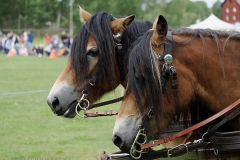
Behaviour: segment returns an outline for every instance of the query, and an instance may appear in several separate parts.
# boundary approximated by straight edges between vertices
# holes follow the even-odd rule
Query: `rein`
[[[184,135],[201,127],[209,123],[223,115],[233,109],[240,104],[240,99],[239,99],[233,103],[226,108],[214,115],[192,126],[173,135],[168,137],[162,138],[164,139],[154,140],[153,142],[142,145],[141,144],[141,149],[145,149],[148,148],[165,143],[166,143]],[[225,122],[234,118],[239,114],[240,110],[240,108],[237,108],[239,109],[235,111],[227,117],[224,121]],[[214,129],[211,133],[207,132],[206,135],[211,134],[216,130]]]
[[[87,96],[91,89],[95,84],[95,83],[99,76],[99,70],[97,70],[93,76],[89,81],[85,88],[82,92],[82,97],[78,100],[76,101],[78,102],[75,108],[75,111],[78,116],[82,118],[92,117],[105,116],[109,116],[116,115],[119,113],[116,111],[106,111],[102,112],[96,111],[89,111],[88,109],[90,105],[90,103],[85,97]],[[117,55],[117,59],[119,71],[120,73],[121,83],[124,83],[125,79],[124,69],[123,64],[123,53],[121,41],[121,35],[118,33],[117,35],[113,35],[115,46],[115,51]],[[123,100],[123,96],[112,100],[111,100],[91,105],[91,108],[94,108],[102,106],[107,105],[118,102]],[[81,108],[79,109],[84,110],[84,114],[82,117],[78,112],[78,108]]]
[[[230,157],[233,153],[239,156],[238,151],[240,147],[240,140],[239,142],[240,135],[240,131],[231,132],[227,132],[223,133],[215,132],[218,128],[227,122],[233,119],[240,114],[240,107],[236,108],[240,103],[240,99],[239,99],[233,103],[226,108],[212,116],[200,122],[199,123],[179,132],[171,136],[163,138],[164,139],[155,140],[149,143],[144,143],[147,141],[147,137],[145,133],[144,134],[144,129],[140,129],[134,141],[134,143],[139,145],[140,149],[135,148],[130,150],[130,154],[119,153],[106,155],[105,152],[103,155],[107,157],[106,159],[102,158],[101,160],[106,160],[109,158],[113,160],[126,159],[126,160],[135,159],[143,160],[148,159],[164,158],[177,157],[193,151],[197,152],[202,149],[211,144],[214,148],[212,149],[215,155],[218,155],[220,150],[222,155],[223,154],[227,153]],[[172,148],[164,148],[160,150],[153,150],[150,148],[161,144],[166,143],[191,132],[209,123],[234,109],[236,109],[223,119],[217,124],[211,128],[205,133],[203,134],[202,139],[194,140],[194,142],[189,142],[176,146]],[[143,142],[138,141],[140,137],[144,139]],[[218,142],[221,140],[223,142]]]

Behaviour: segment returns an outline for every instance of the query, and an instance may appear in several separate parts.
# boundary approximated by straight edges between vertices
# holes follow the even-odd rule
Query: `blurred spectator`
[[[29,31],[27,33],[27,48],[29,52],[31,49],[34,37],[32,33]]]
[[[23,37],[22,42],[25,46],[27,49],[28,39],[28,35],[26,31],[24,32],[23,33]]]
[[[12,45],[15,50],[17,55],[19,55],[19,44],[20,38],[15,32],[12,37]]]
[[[46,34],[45,37],[45,45],[49,45],[47,44],[51,43],[51,36],[48,34]]]
[[[31,52],[29,52],[29,55],[37,55],[37,46],[34,45],[31,49]]]
[[[3,43],[4,45],[3,40],[4,34],[2,34],[1,30],[0,33],[0,53],[3,49]]]
[[[70,37],[68,37],[65,31],[62,31],[61,39],[64,46],[68,48],[70,48]]]
[[[22,44],[20,45],[19,54],[22,56],[28,56],[28,52],[27,49],[24,44]]]
[[[45,52],[47,56],[49,56],[51,52],[52,48],[52,44],[50,42],[49,44],[45,46]]]
[[[42,45],[38,45],[36,49],[36,50],[38,57],[42,57],[43,55],[43,46]]]
[[[10,36],[7,36],[7,37],[4,43],[4,50],[7,55],[11,47],[11,41]]]
[[[53,50],[54,48],[56,52],[58,52],[60,43],[58,35],[53,35],[52,40]]]

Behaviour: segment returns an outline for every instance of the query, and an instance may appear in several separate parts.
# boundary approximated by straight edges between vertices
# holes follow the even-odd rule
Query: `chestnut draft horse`
[[[77,100],[81,99],[88,100],[90,104],[97,100],[106,93],[115,89],[120,84],[126,87],[126,82],[125,78],[127,73],[126,68],[128,57],[127,50],[134,41],[152,27],[152,22],[146,22],[134,21],[135,16],[133,15],[123,18],[117,19],[107,12],[100,12],[93,15],[79,7],[79,11],[81,20],[84,24],[78,32],[73,42],[71,49],[71,54],[68,62],[65,68],[59,76],[53,86],[47,98],[47,102],[48,104],[56,115],[66,117],[72,118],[76,116],[75,108],[78,103]],[[90,109],[91,105],[87,108]],[[83,103],[82,105],[88,105]]]
[[[169,35],[167,22],[163,16],[158,16],[154,22],[153,29],[143,35],[141,39],[136,42],[129,55],[128,76],[128,82],[125,95],[116,120],[113,132],[113,143],[117,146],[124,152],[129,153],[135,138],[140,128],[144,128],[144,135],[151,140],[162,138],[171,123],[178,121],[180,117],[189,123],[185,125],[191,126],[217,113],[240,98],[240,56],[239,51],[240,37],[240,33],[235,31],[228,32],[205,29],[207,30],[199,29],[194,30],[187,28],[183,28],[172,30]],[[240,121],[239,116],[228,122],[227,127],[235,131],[240,131]],[[225,126],[221,130],[225,131]],[[203,133],[207,130],[203,129]],[[222,116],[219,121],[224,117]]]

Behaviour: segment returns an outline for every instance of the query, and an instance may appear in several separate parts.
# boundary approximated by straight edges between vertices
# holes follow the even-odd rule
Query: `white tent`
[[[235,30],[235,26],[236,25],[225,22],[218,18],[213,14],[212,13],[209,17],[199,23],[195,24],[189,26],[189,28],[192,28],[196,29],[198,28],[203,29],[210,28],[208,29],[219,30]]]

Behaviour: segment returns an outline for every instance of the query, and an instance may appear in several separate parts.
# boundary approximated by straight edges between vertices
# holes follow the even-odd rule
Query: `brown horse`
[[[168,34],[168,27],[167,22],[163,16],[158,16],[154,22],[153,29],[146,33],[139,41],[135,43],[130,53],[128,69],[128,83],[126,93],[117,118],[115,124],[113,132],[113,141],[122,151],[129,152],[139,128],[144,128],[148,139],[154,139],[161,138],[171,124],[179,119],[179,114],[185,121],[191,121],[186,125],[190,126],[220,111],[235,101],[240,98],[240,55],[238,49],[240,42],[240,33],[235,31],[228,32],[211,30],[209,29],[204,30],[200,29],[193,30],[188,28],[183,28],[172,30],[170,36]],[[240,121],[239,117],[229,122],[229,125],[235,130],[240,130]],[[172,55],[168,54],[164,55],[168,49]]]
[[[91,103],[93,103],[106,93],[115,89],[121,83],[125,88],[126,84],[125,77],[127,73],[126,68],[128,56],[127,51],[131,44],[153,26],[151,22],[146,22],[134,21],[135,16],[133,15],[123,18],[117,19],[107,12],[99,12],[93,15],[79,7],[79,11],[81,20],[84,24],[78,32],[73,42],[71,49],[71,54],[68,62],[65,68],[59,76],[53,86],[47,98],[47,102],[53,112],[57,115],[71,118],[76,116],[75,107],[77,104],[77,100],[84,96]],[[115,48],[120,46],[118,49],[118,54]]]

